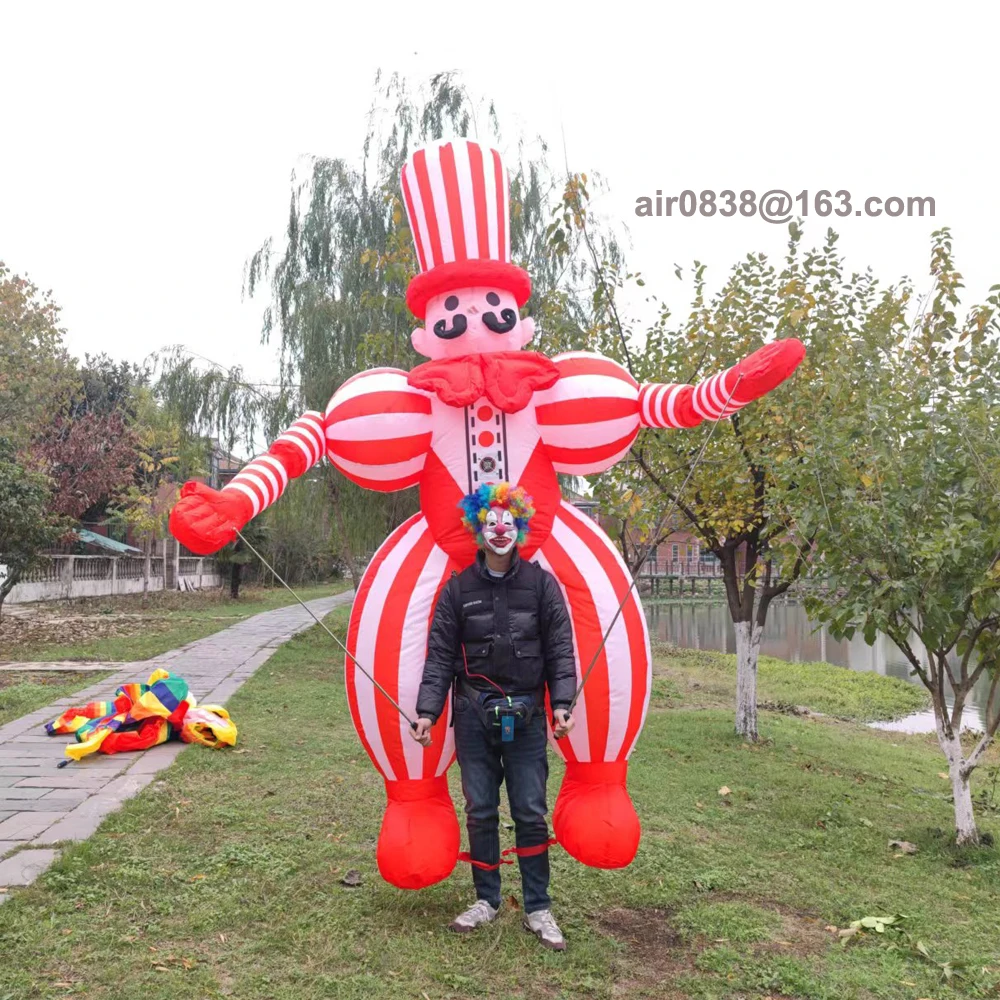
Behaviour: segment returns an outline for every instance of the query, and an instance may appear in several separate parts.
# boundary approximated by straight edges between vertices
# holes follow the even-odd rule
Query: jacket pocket
[[[542,654],[541,641],[537,639],[532,640],[515,640],[514,645],[514,654],[517,659],[542,659]]]
[[[493,640],[482,642],[469,642],[465,644],[466,657],[470,660],[477,659],[481,659],[491,656],[493,649]]]

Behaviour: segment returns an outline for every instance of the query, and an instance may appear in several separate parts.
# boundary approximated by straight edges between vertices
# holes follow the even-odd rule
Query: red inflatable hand
[[[805,347],[799,339],[789,338],[765,345],[737,364],[732,370],[743,376],[733,396],[733,402],[746,403],[759,398],[772,390],[788,378],[805,357]]]
[[[236,530],[242,528],[253,516],[253,505],[249,498],[239,490],[217,491],[201,483],[191,481],[182,486],[180,499],[171,512],[169,520],[169,530],[174,537],[191,551],[199,555],[211,555],[236,539]]]

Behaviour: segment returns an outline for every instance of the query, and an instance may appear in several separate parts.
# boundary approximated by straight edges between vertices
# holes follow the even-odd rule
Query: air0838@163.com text
[[[805,188],[794,196],[784,189],[771,189],[759,195],[756,191],[748,189],[737,192],[731,189],[697,191],[686,189],[675,195],[665,195],[659,190],[652,196],[636,197],[635,215],[639,217],[714,217],[757,217],[767,222],[781,224],[789,222],[794,215],[828,217],[934,217],[936,211],[935,198],[928,196],[871,195],[856,197],[846,190],[821,190],[813,192]]]

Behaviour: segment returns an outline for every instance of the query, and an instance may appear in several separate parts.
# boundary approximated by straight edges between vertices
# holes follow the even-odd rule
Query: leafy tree
[[[263,547],[266,530],[262,522],[255,519],[241,530],[242,537],[237,537],[235,541],[227,545],[217,553],[216,560],[220,566],[229,568],[230,597],[234,600],[238,600],[242,579],[243,567],[253,562],[255,558],[246,542],[260,551]]]
[[[85,362],[80,371],[80,387],[70,405],[71,416],[77,417],[87,414],[107,415],[118,414],[128,421],[136,419],[138,391],[149,384],[149,371],[136,364],[123,361],[116,361],[104,352],[95,356],[85,355]]]
[[[136,460],[131,484],[119,494],[109,512],[111,521],[126,530],[130,528],[137,535],[144,553],[143,602],[147,599],[153,550],[157,541],[166,537],[169,512],[178,499],[180,485],[185,479],[205,473],[206,441],[191,438],[174,415],[159,403],[151,390],[142,388],[135,393],[136,419],[133,425],[136,444]]]
[[[265,543],[269,561],[286,582],[292,585],[306,581],[312,582],[326,580],[345,571],[338,553],[333,550],[329,524],[332,516],[323,470],[314,470],[301,478],[290,483],[280,502],[267,509],[261,516],[266,532]]]
[[[57,540],[66,526],[60,519],[52,517],[48,508],[49,485],[43,473],[18,463],[14,447],[10,441],[0,438],[0,610],[7,596],[25,572],[38,562],[41,552]]]
[[[956,316],[962,282],[954,263],[947,229],[934,233],[931,271],[935,280],[934,300],[906,336],[885,327],[878,331],[879,370],[858,390],[843,385],[822,413],[824,420],[841,423],[842,431],[820,440],[810,461],[825,486],[812,511],[822,572],[830,577],[831,589],[807,597],[807,610],[839,639],[861,632],[870,644],[881,631],[894,642],[931,695],[939,744],[949,764],[958,843],[979,841],[968,780],[994,739],[1000,720],[1000,323],[1000,285],[994,286],[986,305],[974,307],[962,322]],[[972,692],[986,680],[985,731],[966,748],[960,738],[963,714]]]
[[[248,261],[247,293],[267,292],[271,298],[263,318],[262,341],[278,338],[280,353],[278,384],[270,393],[246,382],[240,368],[200,370],[196,359],[181,348],[160,358],[159,390],[199,431],[228,433],[231,448],[239,436],[248,443],[261,434],[272,440],[305,409],[323,410],[338,386],[357,372],[380,364],[408,369],[420,361],[409,342],[414,322],[405,305],[405,290],[417,266],[400,190],[400,170],[414,145],[442,138],[471,136],[503,146],[493,105],[472,99],[452,74],[434,76],[425,93],[413,95],[400,77],[381,82],[357,168],[345,159],[313,158],[306,177],[293,183],[288,226],[280,252],[269,241]],[[545,143],[521,141],[505,158],[511,178],[511,247],[513,259],[531,273],[535,290],[526,310],[542,317],[548,349],[582,343],[589,308],[575,292],[583,274],[578,234],[569,232],[562,256],[550,254],[546,237],[550,203],[560,188],[545,162]],[[332,533],[335,548],[357,584],[366,559],[390,531],[418,507],[415,489],[387,495],[362,490],[327,464],[322,471],[332,516],[324,529]]]
[[[63,346],[64,331],[58,326],[59,309],[48,292],[43,293],[28,279],[16,275],[0,260],[0,423],[4,436],[18,448],[23,447],[62,410],[77,381],[74,362]]]
[[[802,226],[792,222],[785,260],[773,264],[764,254],[751,254],[733,268],[722,290],[708,299],[704,265],[694,262],[694,297],[689,314],[675,323],[664,306],[639,347],[615,305],[618,293],[630,282],[644,286],[641,275],[628,273],[620,259],[610,258],[589,242],[594,322],[589,338],[595,348],[628,366],[638,382],[693,383],[724,370],[773,339],[794,336],[806,343],[807,356],[790,380],[725,421],[682,431],[642,430],[627,460],[592,482],[606,516],[631,529],[622,539],[634,573],[648,551],[678,528],[688,527],[721,562],[728,607],[735,628],[737,652],[736,732],[750,741],[758,739],[756,692],[757,659],[770,604],[806,572],[817,529],[808,502],[818,490],[807,459],[819,442],[847,429],[843,420],[831,426],[815,417],[846,386],[863,384],[876,359],[857,347],[872,324],[895,331],[903,328],[906,294],[880,290],[870,274],[849,276],[835,248],[837,236],[831,229],[822,248],[802,251]],[[557,253],[568,228],[588,234],[586,177],[570,176],[549,239]]]
[[[136,435],[121,413],[112,411],[107,413],[85,412],[75,418],[61,414],[54,416],[50,425],[34,443],[32,449],[50,479],[52,495],[49,507],[52,512],[76,520],[95,505],[118,494],[131,483],[136,459]]]

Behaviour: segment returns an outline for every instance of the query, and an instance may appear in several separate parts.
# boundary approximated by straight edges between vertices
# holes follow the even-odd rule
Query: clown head
[[[422,355],[434,360],[473,354],[519,350],[534,337],[534,324],[531,318],[520,319],[518,301],[514,294],[499,285],[488,285],[447,290],[428,299],[424,316],[425,326],[414,330],[411,338],[414,349]]]
[[[464,497],[459,506],[463,512],[463,523],[469,531],[473,533],[480,547],[501,556],[509,554],[516,546],[523,545],[528,531],[530,518],[535,514],[532,498],[527,495],[522,487],[512,488],[508,482],[493,484],[484,484],[477,491]]]
[[[494,352],[519,350],[534,337],[534,321],[518,316],[531,295],[531,280],[526,271],[512,262],[509,199],[509,178],[498,151],[463,138],[437,142],[414,151],[401,172],[401,189],[420,270],[407,287],[407,307],[425,325],[414,330],[411,339],[416,352],[433,360]]]

